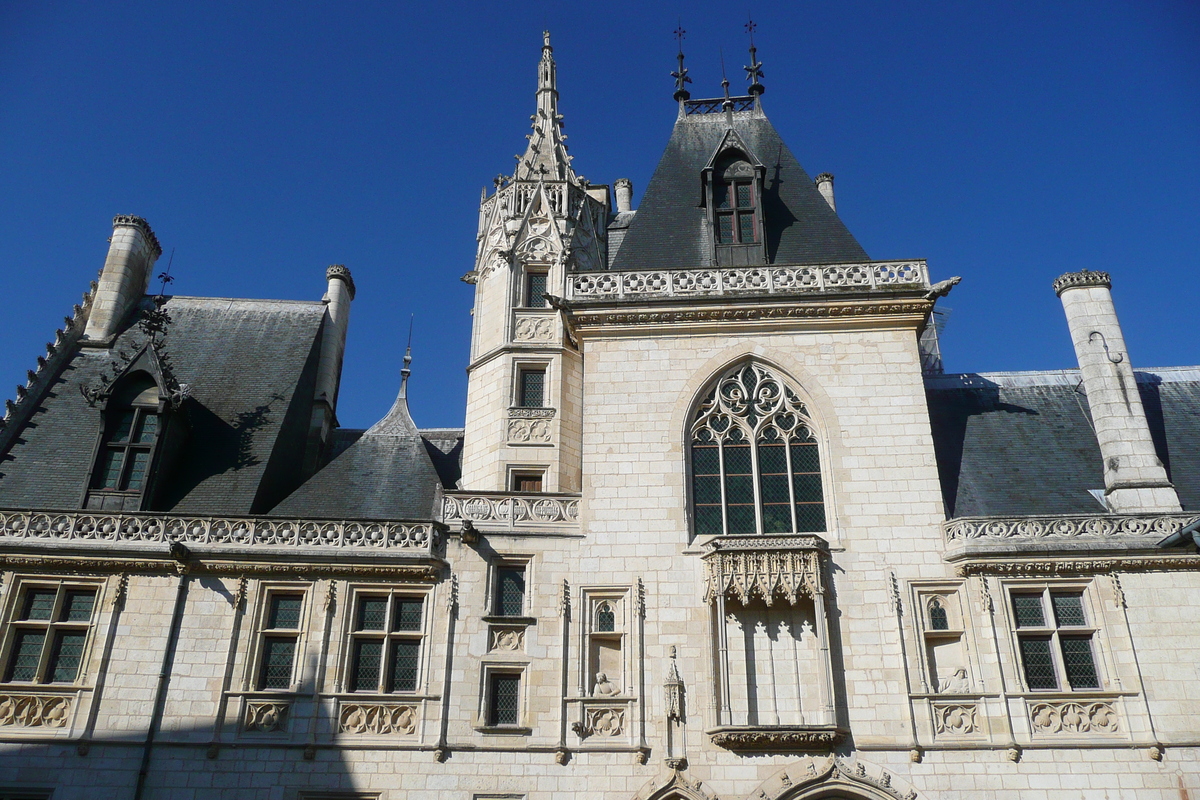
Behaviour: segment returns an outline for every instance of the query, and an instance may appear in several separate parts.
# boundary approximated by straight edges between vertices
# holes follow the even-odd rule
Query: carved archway
[[[751,800],[918,800],[919,796],[916,791],[891,776],[887,771],[858,759],[850,764],[835,756],[824,759],[811,758],[795,762],[780,770],[763,782],[747,796]]]
[[[675,769],[668,778],[657,778],[650,781],[636,794],[634,800],[719,800],[718,796],[699,780],[694,781],[690,780],[679,771]]]

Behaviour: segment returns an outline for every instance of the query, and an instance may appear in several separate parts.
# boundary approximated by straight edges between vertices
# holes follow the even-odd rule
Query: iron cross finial
[[[744,26],[750,38],[750,65],[743,68],[747,74],[747,79],[750,84],[748,91],[751,95],[760,95],[766,90],[761,81],[764,76],[762,64],[757,58],[753,35],[757,26],[751,17]]]
[[[675,37],[679,44],[677,59],[678,59],[678,70],[671,73],[676,82],[676,90],[673,96],[676,101],[686,100],[690,98],[690,94],[686,89],[685,84],[693,81],[688,75],[688,71],[684,66],[684,54],[682,50],[682,41],[686,33],[680,24],[674,32]]]

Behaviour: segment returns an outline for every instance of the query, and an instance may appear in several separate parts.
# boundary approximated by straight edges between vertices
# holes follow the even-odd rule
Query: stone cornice
[[[432,565],[376,565],[356,563],[323,563],[299,562],[277,563],[197,560],[182,562],[171,560],[139,559],[93,556],[64,556],[56,554],[0,554],[0,568],[8,570],[78,574],[143,573],[182,573],[272,577],[350,577],[428,583],[440,581],[442,569]]]
[[[1083,270],[1078,272],[1065,273],[1056,279],[1053,284],[1056,295],[1060,296],[1065,291],[1069,289],[1092,286],[1101,286],[1111,288],[1111,279],[1108,272]]]
[[[974,559],[954,566],[956,575],[962,577],[977,575],[1008,577],[1043,577],[1047,576],[1101,574],[1116,572],[1190,570],[1200,569],[1200,555],[1175,555],[1152,556],[1148,555],[1113,558],[1060,558],[1015,560],[1011,557],[1000,559]]]
[[[922,299],[896,301],[808,302],[706,306],[694,305],[683,307],[631,307],[627,305],[619,309],[578,307],[572,310],[571,316],[574,327],[582,333],[594,327],[671,325],[669,326],[702,326],[726,323],[749,323],[792,320],[807,321],[852,320],[858,318],[909,317],[918,322],[924,319],[933,306],[932,302]]]

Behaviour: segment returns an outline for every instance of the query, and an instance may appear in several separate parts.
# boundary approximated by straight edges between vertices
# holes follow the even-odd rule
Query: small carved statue
[[[620,692],[620,687],[613,682],[609,681],[604,672],[597,672],[596,679],[593,691],[593,696],[600,697],[609,697],[618,695]]]
[[[941,680],[938,690],[939,693],[949,693],[953,694],[962,693],[968,693],[970,690],[970,683],[965,668],[960,667],[954,670],[952,675]]]

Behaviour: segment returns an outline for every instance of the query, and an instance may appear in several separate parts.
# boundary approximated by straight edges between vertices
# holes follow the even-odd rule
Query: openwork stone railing
[[[1094,515],[1077,515],[1003,518],[991,517],[968,517],[950,520],[942,524],[947,543],[954,543],[976,540],[1133,536],[1153,535],[1164,537],[1199,519],[1200,515],[1116,515],[1098,514]]]
[[[716,538],[708,544],[708,550],[703,557],[706,567],[705,602],[711,602],[720,595],[734,597],[744,604],[757,597],[770,606],[779,597],[792,604],[798,603],[801,597],[816,598],[823,590],[821,556],[828,551],[824,539],[814,536],[771,537],[757,536],[731,536]]]
[[[579,499],[577,495],[557,496],[520,495],[505,493],[477,493],[455,492],[446,494],[443,500],[443,521],[448,523],[456,521],[469,521],[494,527],[498,524],[506,528],[577,525],[579,520]]]
[[[62,728],[66,726],[70,718],[73,698],[65,695],[43,695],[12,693],[2,693],[0,697],[0,726]]]
[[[436,543],[437,533],[432,523],[372,522],[223,517],[193,517],[140,514],[107,515],[90,513],[22,511],[0,511],[0,537],[34,541],[161,543],[174,542],[242,547],[295,546],[382,550],[428,556]]]
[[[578,301],[762,294],[833,293],[879,289],[920,289],[929,287],[927,267],[925,261],[894,261],[850,264],[801,266],[774,266],[633,272],[592,272],[575,274],[568,286],[568,299]]]

